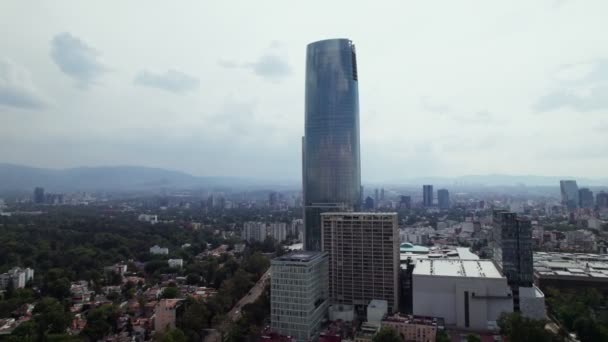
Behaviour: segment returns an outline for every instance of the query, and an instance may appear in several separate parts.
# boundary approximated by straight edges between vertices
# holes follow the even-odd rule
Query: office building
[[[569,209],[576,209],[578,206],[580,201],[579,198],[579,190],[577,184],[575,180],[560,180],[560,187],[562,200],[562,204]]]
[[[544,294],[533,285],[534,278],[532,244],[532,235],[531,222],[525,218],[518,218],[516,213],[499,210],[493,212],[494,227],[493,232],[493,258],[499,268],[506,277],[513,295],[513,310],[526,316],[534,318],[544,317],[544,309],[540,311],[539,307],[544,307]]]
[[[35,204],[43,204],[45,201],[45,193],[44,188],[40,187],[36,187],[34,190],[33,200]]]
[[[485,330],[495,325],[502,312],[509,313],[513,311],[512,293],[505,277],[501,274],[492,261],[488,260],[429,259],[418,259],[414,268],[412,277],[413,285],[413,314],[417,316],[440,317],[444,319],[446,326],[454,326],[460,329]]]
[[[384,201],[385,199],[385,192],[384,188],[381,188],[380,193],[380,201]]]
[[[433,186],[431,185],[423,185],[423,206],[427,208],[432,207],[433,203]]]
[[[355,45],[349,39],[331,39],[312,43],[307,46],[305,97],[305,135],[303,139],[303,177],[305,238],[304,245],[305,250],[321,250],[321,224],[320,213],[329,211],[359,210],[361,195],[359,118],[358,83]]]
[[[599,209],[608,208],[608,193],[602,191],[596,195],[596,204]]]
[[[365,209],[370,211],[374,209],[375,207],[375,203],[373,199],[369,196],[365,199],[364,205]]]
[[[548,252],[534,252],[534,276],[541,290],[545,291],[549,288],[572,291],[582,291],[588,289],[593,288],[601,292],[605,295],[608,295],[608,255],[604,254],[580,253]]]
[[[310,251],[297,251],[271,260],[271,329],[283,335],[293,336],[298,341],[316,340],[319,334],[322,320],[326,314],[329,302],[327,289],[328,261],[326,253]]]
[[[329,293],[332,304],[354,305],[358,313],[363,313],[371,300],[387,300],[390,313],[398,309],[399,238],[396,213],[372,213],[345,212],[341,213],[322,213],[322,250],[328,253],[329,263]]]
[[[580,188],[579,191],[579,206],[582,208],[593,208],[594,206],[594,198],[593,193],[590,189],[586,188]]]
[[[450,204],[449,195],[449,191],[446,189],[439,189],[437,192],[438,203],[439,209],[449,209]]]

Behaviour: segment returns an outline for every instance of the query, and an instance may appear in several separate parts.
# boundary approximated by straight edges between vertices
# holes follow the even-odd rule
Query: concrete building
[[[40,187],[36,187],[34,190],[33,198],[33,202],[36,204],[43,204],[45,201],[45,192],[44,188]]]
[[[460,329],[487,330],[494,325],[502,312],[513,312],[512,293],[505,277],[504,278],[491,260],[426,259],[418,259],[412,274],[413,286],[413,314],[418,316],[439,317],[444,319],[446,326],[452,326]]]
[[[155,224],[158,223],[158,217],[157,215],[147,214],[141,214],[138,216],[138,220],[142,222],[146,222],[151,224]]]
[[[298,251],[271,260],[271,326],[272,330],[284,335],[295,337],[297,341],[317,340],[319,334],[322,320],[327,313],[327,309],[329,304],[327,286],[328,263],[327,254],[322,252]]]
[[[285,241],[287,237],[287,224],[283,222],[272,222],[274,223],[269,223],[267,229],[269,236],[271,236],[275,241],[280,242]]]
[[[403,341],[424,342],[436,342],[437,329],[443,329],[443,320],[439,318],[394,314],[396,315],[387,317],[382,321],[381,326],[393,328],[399,335]]]
[[[29,281],[33,280],[34,276],[34,270],[30,268],[23,269],[18,267],[14,267],[7,272],[0,275],[0,290],[5,290],[11,282],[14,289],[24,288]]]
[[[322,222],[322,237],[321,242],[322,250],[328,253],[329,263],[329,293],[332,304],[341,304],[354,305],[358,313],[362,315],[369,302],[374,299],[387,300],[389,312],[394,312],[398,307],[399,238],[396,213],[372,213],[342,212],[340,213],[325,213],[321,214]]]
[[[423,206],[427,208],[432,207],[433,205],[433,186],[431,185],[423,185]]]
[[[168,262],[168,266],[172,268],[182,268],[183,266],[183,259],[169,259]]]
[[[181,304],[182,299],[160,299],[156,305],[154,313],[154,333],[161,333],[166,331],[170,329],[174,329],[176,321],[177,311]]]
[[[438,205],[439,209],[449,209],[450,205],[449,192],[447,189],[439,189],[437,192],[438,201]]]
[[[368,323],[380,325],[383,319],[388,313],[388,302],[385,300],[371,300],[367,308],[367,321]]]
[[[151,254],[160,255],[168,255],[169,253],[169,252],[168,248],[164,248],[157,245],[155,245],[149,249],[149,251]]]
[[[266,223],[262,222],[245,222],[243,227],[242,236],[243,240],[250,242],[263,242],[268,235],[268,231]]]
[[[599,207],[597,208],[603,209],[608,208],[608,193],[602,191],[596,195],[596,205]]]
[[[551,287],[566,290],[581,290],[590,288],[594,288],[608,296],[608,255],[602,254],[578,253],[548,252],[534,252],[534,274],[536,281],[541,289],[545,291]]]

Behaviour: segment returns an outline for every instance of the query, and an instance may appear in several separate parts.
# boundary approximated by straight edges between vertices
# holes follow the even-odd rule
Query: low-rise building
[[[156,305],[154,313],[154,331],[157,333],[161,333],[167,330],[175,328],[176,316],[176,312],[182,301],[182,299],[161,299]]]
[[[437,329],[443,329],[443,320],[439,318],[396,314],[388,317],[382,320],[381,326],[393,328],[399,335],[403,341],[422,342],[434,342],[436,339]]]
[[[157,215],[145,214],[141,214],[138,216],[138,220],[142,222],[146,222],[149,223],[154,224],[158,223],[158,217]]]
[[[169,259],[168,262],[168,266],[172,268],[182,268],[183,266],[183,259]]]
[[[412,274],[413,290],[413,314],[417,316],[438,317],[443,318],[446,325],[462,329],[483,330],[489,330],[495,323],[503,312],[509,313],[513,311],[513,302],[511,290],[507,283],[507,279],[500,273],[494,263],[489,260],[428,259],[418,259]]]
[[[169,253],[169,249],[165,247],[165,248],[155,245],[149,249],[149,251],[151,254],[160,255],[168,255]]]

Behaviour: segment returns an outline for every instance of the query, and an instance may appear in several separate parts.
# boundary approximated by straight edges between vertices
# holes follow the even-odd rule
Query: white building
[[[385,300],[371,300],[367,307],[367,322],[373,324],[380,325],[383,318],[387,315],[388,311],[388,302]]]
[[[316,340],[319,334],[322,321],[326,315],[329,301],[327,287],[328,263],[327,254],[322,252],[298,251],[271,260],[271,326],[274,331],[294,337],[298,342]]]
[[[146,222],[149,223],[154,224],[158,223],[158,217],[157,215],[145,214],[141,214],[138,216],[138,220],[142,222]]]
[[[268,233],[275,241],[280,242],[285,241],[287,237],[287,224],[283,222],[273,222],[268,225]]]
[[[412,275],[413,289],[413,314],[418,316],[439,317],[444,319],[446,326],[452,326],[462,329],[487,330],[491,327],[496,326],[496,322],[502,312],[513,312],[513,302],[511,290],[507,284],[507,280],[498,270],[493,262],[489,260],[430,259],[418,259]]]
[[[183,266],[183,259],[169,259],[168,262],[168,266],[172,268],[182,268]]]
[[[242,238],[250,243],[255,241],[262,242],[265,240],[268,235],[268,231],[266,223],[262,222],[245,222],[242,233]]]
[[[169,253],[169,252],[168,248],[163,248],[157,245],[155,245],[149,249],[149,251],[151,254],[160,255],[168,255]]]
[[[22,268],[16,267],[11,269],[7,272],[0,275],[0,289],[6,289],[11,281],[14,288],[24,288],[28,282],[34,278],[34,270],[30,268],[20,269]]]

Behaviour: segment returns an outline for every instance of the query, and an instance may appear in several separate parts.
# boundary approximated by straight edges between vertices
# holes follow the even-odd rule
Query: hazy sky
[[[4,0],[0,4],[0,161],[46,167],[63,167],[105,165],[141,165],[183,170],[194,174],[299,179],[301,171],[301,139],[304,129],[304,83],[306,43],[327,38],[351,38],[357,46],[360,96],[362,175],[363,181],[396,180],[419,176],[452,176],[494,173],[605,177],[608,164],[608,0],[554,1],[317,1],[42,1]]]

